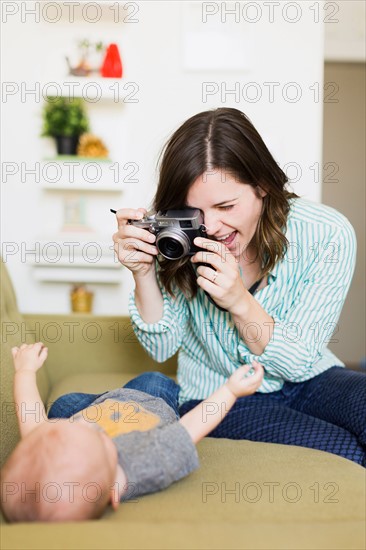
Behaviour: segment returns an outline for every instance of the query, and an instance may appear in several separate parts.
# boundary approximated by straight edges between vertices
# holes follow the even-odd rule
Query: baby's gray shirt
[[[186,476],[200,466],[196,448],[188,432],[177,420],[174,410],[162,399],[138,390],[122,388],[103,393],[89,406],[94,407],[103,403],[107,400],[118,403],[117,407],[111,403],[107,408],[109,425],[118,430],[118,421],[122,423],[123,427],[129,429],[129,433],[122,433],[111,435],[112,439],[117,447],[119,462],[126,475],[128,483],[127,490],[120,500],[129,500],[144,494],[158,491],[167,487],[174,482]],[[154,424],[152,428],[148,426]]]

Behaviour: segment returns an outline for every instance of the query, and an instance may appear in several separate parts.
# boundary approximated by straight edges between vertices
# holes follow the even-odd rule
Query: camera
[[[156,235],[156,247],[161,255],[170,260],[176,260],[186,256],[193,256],[200,248],[196,247],[193,242],[196,237],[202,237],[207,238],[206,230],[203,221],[203,216],[201,210],[193,208],[186,208],[179,210],[174,210],[160,211],[156,213],[152,212],[148,212],[145,217],[140,220],[128,220],[128,223],[147,230]]]

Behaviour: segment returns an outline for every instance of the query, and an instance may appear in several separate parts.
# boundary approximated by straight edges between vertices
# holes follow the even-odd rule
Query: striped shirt
[[[284,259],[278,262],[268,276],[268,284],[253,296],[275,322],[272,336],[261,355],[254,355],[241,337],[228,312],[220,310],[209,301],[200,287],[194,299],[188,301],[180,290],[176,289],[174,299],[168,295],[157,277],[164,301],[163,317],[158,322],[147,324],[142,319],[135,304],[134,291],[130,294],[129,311],[134,332],[147,353],[159,362],[164,362],[179,350],[177,379],[180,386],[179,405],[190,399],[204,399],[220,387],[240,365],[257,360],[264,366],[265,372],[263,382],[257,391],[266,393],[280,390],[285,381],[301,382],[316,376],[332,366],[346,366],[326,347],[332,335],[337,329],[337,322],[353,276],[356,257],[356,239],[354,229],[346,217],[331,207],[300,198],[290,200],[290,210],[288,215],[286,233],[289,244]],[[271,327],[258,326],[256,330],[267,330]]]

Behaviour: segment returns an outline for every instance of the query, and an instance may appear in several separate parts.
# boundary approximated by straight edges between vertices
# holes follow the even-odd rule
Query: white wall
[[[104,138],[116,162],[137,162],[139,184],[124,184],[121,196],[100,193],[90,198],[91,223],[96,231],[108,238],[115,230],[115,220],[108,208],[148,206],[153,197],[157,180],[155,167],[159,152],[167,137],[188,117],[206,109],[221,106],[237,107],[248,115],[264,139],[281,167],[288,165],[288,176],[298,179],[292,186],[296,192],[313,200],[320,200],[320,179],[316,175],[322,163],[323,20],[316,21],[309,2],[281,2],[272,19],[267,2],[235,3],[241,9],[235,16],[220,12],[221,3],[163,2],[150,1],[137,3],[136,23],[114,22],[107,2],[103,2],[104,17],[97,23],[89,23],[79,16],[73,24],[68,21],[65,3],[59,3],[64,15],[59,22],[35,21],[33,15],[19,13],[9,16],[3,27],[3,81],[31,88],[37,82],[67,79],[63,55],[75,53],[75,41],[84,37],[119,43],[125,69],[124,80],[139,84],[138,102],[116,106],[100,103],[89,107],[93,130]],[[42,236],[49,235],[50,240],[60,231],[61,203],[54,192],[44,192],[31,175],[22,184],[19,174],[2,183],[1,192],[2,203],[1,230],[3,243],[26,243],[30,248]],[[37,103],[29,94],[22,102],[21,93],[3,99],[2,128],[2,162],[25,163],[28,168],[53,153],[52,142],[40,137],[42,101]],[[20,309],[24,312],[69,312],[69,285],[36,282],[29,254],[24,260],[19,252],[6,258],[18,297]],[[121,269],[121,285],[90,285],[95,292],[95,314],[127,314],[128,295],[134,285],[129,271]],[[210,89],[236,89],[240,96],[215,94],[203,102],[202,91],[203,83],[210,83]],[[202,9],[217,11],[203,22]],[[270,97],[270,83],[274,83],[274,97]],[[296,90],[302,95],[293,102]],[[54,18],[56,12],[49,11],[48,18]],[[21,2],[29,9],[33,3]],[[234,3],[226,3],[227,8],[234,7]]]
[[[366,38],[366,3],[362,0],[339,0],[336,2],[329,2],[326,19],[330,21],[325,26],[325,62],[366,62],[366,50],[365,46]]]

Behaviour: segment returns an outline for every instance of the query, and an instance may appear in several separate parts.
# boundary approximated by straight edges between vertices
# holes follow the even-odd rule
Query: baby
[[[48,350],[41,342],[12,349],[15,370],[14,383],[14,394],[21,439],[1,470],[1,507],[8,521],[73,521],[99,518],[110,503],[115,511],[121,500],[133,499],[140,495],[157,491],[186,476],[199,466],[195,444],[208,434],[220,423],[239,397],[253,394],[262,383],[263,367],[256,362],[238,368],[219,389],[178,420],[173,409],[162,399],[138,390],[121,388],[102,394],[90,405],[69,418],[48,418],[36,384],[36,372],[47,359]],[[253,375],[245,376],[253,366]]]

